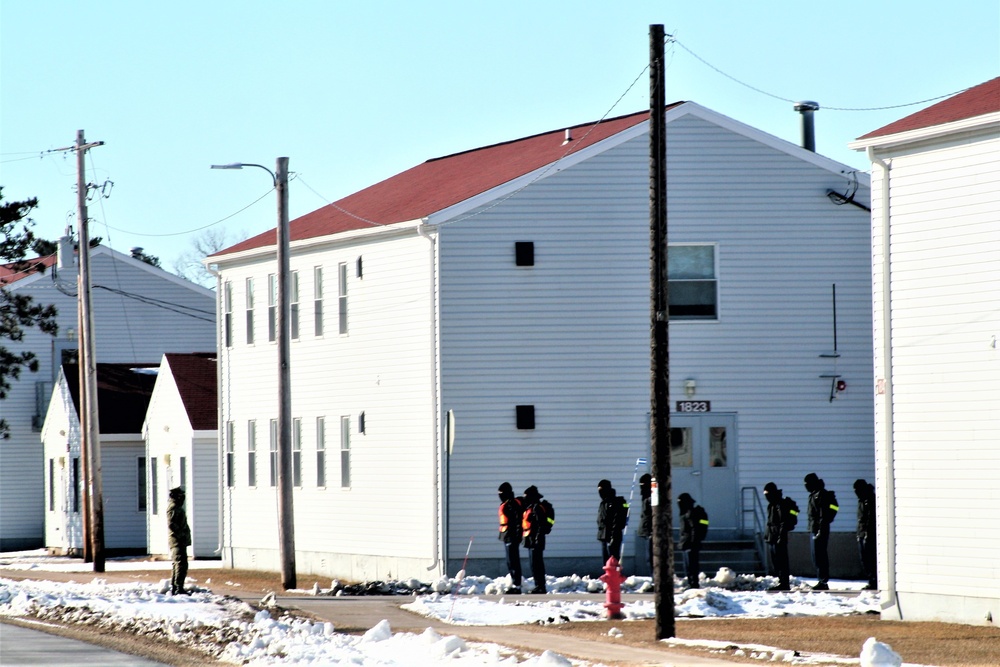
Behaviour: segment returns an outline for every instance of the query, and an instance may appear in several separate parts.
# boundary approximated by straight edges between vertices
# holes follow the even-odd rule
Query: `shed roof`
[[[1000,76],[982,84],[977,85],[949,98],[862,136],[858,140],[886,136],[908,131],[917,130],[976,117],[991,113],[1000,112]]]
[[[28,259],[18,262],[9,263],[0,265],[0,284],[11,284],[29,276],[33,275],[41,269],[41,272],[55,265],[57,258],[56,253],[52,255]]]
[[[158,364],[122,363],[97,363],[98,416],[101,434],[140,434],[157,375]],[[79,365],[66,363],[63,370],[77,415],[79,415]]]
[[[168,352],[165,356],[193,430],[216,430],[218,417],[217,408],[217,356],[215,352],[185,354]]]
[[[294,220],[290,225],[290,240],[295,241],[355,230],[416,220],[443,210],[516,179],[646,121],[650,112],[645,111],[574,126],[432,159]],[[214,254],[219,256],[275,245],[275,232],[270,230]],[[684,103],[678,102],[666,107],[672,108]],[[572,138],[565,142],[567,130]]]

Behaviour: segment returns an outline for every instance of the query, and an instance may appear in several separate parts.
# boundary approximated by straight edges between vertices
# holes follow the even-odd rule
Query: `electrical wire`
[[[276,188],[272,188],[249,204],[227,216],[209,224],[196,228],[180,232],[156,234],[136,232],[129,230],[121,229],[107,225],[104,226],[115,231],[141,237],[165,237],[182,236],[207,229],[222,223],[232,218],[255,205],[273,192]]]
[[[664,43],[675,43],[696,59],[714,71],[736,83],[753,91],[780,101],[794,104],[798,101],[771,93],[747,83],[729,74],[707,61],[684,44],[673,35],[667,35]],[[823,106],[823,110],[838,111],[855,111],[860,112],[890,110],[923,104],[939,100],[959,94],[971,88],[967,87],[953,92],[922,100],[902,104],[874,107],[847,107]]]

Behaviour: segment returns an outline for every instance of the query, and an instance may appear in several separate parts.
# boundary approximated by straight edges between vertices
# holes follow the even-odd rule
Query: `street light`
[[[290,353],[289,249],[290,239],[288,213],[288,157],[278,157],[274,172],[260,164],[248,163],[234,163],[219,165],[211,165],[211,169],[241,169],[245,167],[255,167],[263,169],[271,175],[278,197],[277,255],[278,269],[278,301],[276,328],[279,362],[278,469],[277,480],[278,502],[278,529],[282,584],[286,590],[296,588],[291,438]]]

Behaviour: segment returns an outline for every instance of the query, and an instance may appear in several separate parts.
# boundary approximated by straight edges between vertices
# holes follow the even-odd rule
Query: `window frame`
[[[256,420],[247,420],[247,435],[248,441],[247,445],[248,461],[248,486],[251,488],[257,488],[257,463],[256,459],[257,451]]]
[[[348,335],[348,318],[347,263],[341,262],[338,266],[338,313],[339,335],[344,336]]]
[[[293,487],[302,487],[302,422],[301,418],[292,418],[292,483]]]
[[[277,487],[278,469],[279,462],[278,459],[279,454],[278,449],[278,419],[270,419],[269,426],[269,471],[270,469],[269,484],[272,487]]]
[[[224,346],[228,348],[233,347],[232,314],[232,281],[225,281],[223,288],[223,293],[222,297],[223,303],[224,325],[223,338],[224,336]]]
[[[323,312],[323,266],[316,266],[314,269],[314,334],[317,338],[323,336],[324,331]]]
[[[290,271],[290,278],[289,293],[290,291],[289,320],[290,339],[295,340],[300,339],[299,304],[299,271]]]
[[[253,345],[255,341],[254,330],[254,302],[255,298],[254,289],[254,277],[247,277],[245,283],[245,297],[246,341],[247,345]]]
[[[275,342],[277,330],[277,295],[278,291],[277,274],[268,274],[268,342]]]
[[[719,244],[715,242],[686,242],[682,243],[668,243],[668,289],[673,296],[676,292],[670,288],[680,283],[711,283],[714,290],[714,312],[711,316],[703,315],[679,315],[673,311],[673,306],[677,304],[675,299],[671,298],[671,311],[668,318],[672,322],[718,322],[721,318],[721,303]],[[712,278],[671,278],[669,272],[669,254],[671,249],[687,247],[710,248],[712,252]]]
[[[226,487],[231,488],[236,486],[235,471],[235,422],[231,421],[226,421],[226,441],[225,445],[226,449]]]
[[[345,415],[340,417],[340,425],[341,483],[341,488],[351,488],[350,444],[351,426],[351,419],[349,415]]]
[[[316,484],[318,488],[324,488],[327,486],[326,471],[326,447],[325,416],[316,417],[316,456],[317,471]]]
[[[137,512],[142,513],[146,513],[148,505],[146,469],[146,456],[139,456],[137,459],[136,475],[137,487]]]

